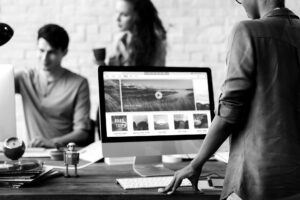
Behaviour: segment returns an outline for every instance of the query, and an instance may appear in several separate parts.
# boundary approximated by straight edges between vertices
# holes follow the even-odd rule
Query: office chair
[[[95,137],[96,123],[95,121],[91,119],[90,122],[90,130],[88,134],[89,134],[89,136],[86,140],[86,141],[78,143],[77,144],[78,146],[83,147],[87,146],[92,143],[95,142]]]
[[[101,140],[101,135],[100,130],[101,132],[100,121],[100,113],[98,112],[100,112],[99,108],[100,110],[99,106],[96,113],[96,117],[95,126],[98,136],[99,140]]]

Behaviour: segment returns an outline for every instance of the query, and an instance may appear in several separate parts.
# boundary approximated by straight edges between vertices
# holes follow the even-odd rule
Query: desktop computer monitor
[[[100,114],[102,147],[104,157],[118,157],[135,156],[134,169],[137,173],[143,176],[168,175],[174,172],[157,165],[162,162],[161,155],[197,153],[212,121],[214,114],[214,103],[211,72],[209,68],[165,67],[116,67],[108,66],[99,68],[98,72],[99,80]]]
[[[1,94],[0,103],[0,150],[4,149],[3,148],[3,144],[4,140],[10,137],[16,137],[16,124],[15,103],[15,94],[14,75],[13,68],[11,65],[7,64],[0,64],[0,96]]]

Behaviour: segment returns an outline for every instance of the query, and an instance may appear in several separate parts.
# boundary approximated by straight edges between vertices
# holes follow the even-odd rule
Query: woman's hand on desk
[[[180,186],[183,179],[188,178],[191,183],[194,190],[195,191],[199,191],[198,188],[198,182],[201,172],[201,168],[195,169],[189,163],[189,165],[178,171],[176,171],[172,180],[169,185],[164,188],[160,188],[159,187],[158,192],[163,193],[165,193],[169,195],[174,193],[179,186]]]

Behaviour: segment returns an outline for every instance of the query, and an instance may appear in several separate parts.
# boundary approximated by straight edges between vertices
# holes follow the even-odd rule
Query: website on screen
[[[207,74],[203,72],[103,72],[104,81],[105,103],[107,137],[132,137],[159,136],[206,135],[211,122],[211,116],[209,98],[209,91],[208,87]]]

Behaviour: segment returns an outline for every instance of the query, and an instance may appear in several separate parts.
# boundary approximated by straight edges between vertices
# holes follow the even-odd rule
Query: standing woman
[[[117,9],[117,21],[119,29],[121,33],[114,45],[113,55],[109,59],[109,65],[114,66],[165,66],[166,54],[166,31],[158,15],[158,11],[150,0],[119,0],[116,5]]]

